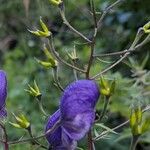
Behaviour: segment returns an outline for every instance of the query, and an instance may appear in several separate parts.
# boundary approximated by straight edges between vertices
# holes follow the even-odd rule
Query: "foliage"
[[[46,119],[39,110],[38,101],[26,93],[24,89],[35,80],[40,88],[42,94],[43,106],[47,114],[53,113],[59,105],[59,100],[61,93],[57,87],[53,78],[53,74],[52,70],[46,70],[35,61],[34,58],[35,57],[41,60],[45,59],[42,49],[43,49],[43,40],[36,37],[30,34],[27,29],[33,30],[40,27],[39,23],[40,15],[54,36],[55,46],[61,57],[68,62],[72,64],[72,61],[68,55],[69,54],[76,50],[78,59],[76,61],[78,67],[86,68],[90,53],[90,47],[85,44],[83,40],[74,34],[64,25],[58,10],[57,11],[56,6],[50,5],[48,0],[44,1],[36,0],[30,1],[29,10],[26,10],[23,1],[17,0],[1,0],[0,11],[0,67],[6,71],[8,75],[8,92],[7,105],[9,116],[8,121],[13,120],[12,111],[16,114],[22,112],[29,118],[32,127],[33,133],[39,135],[43,133],[44,126]],[[105,136],[96,142],[96,149],[101,149],[108,150],[113,149],[118,149],[127,150],[130,144],[131,131],[128,124],[127,129],[122,128],[115,131],[120,134],[115,134],[112,132],[112,128],[120,124],[129,118],[130,114],[130,109],[132,105],[138,103],[144,108],[150,103],[150,98],[149,94],[150,88],[150,78],[149,73],[150,64],[148,52],[150,47],[147,43],[142,49],[132,53],[129,57],[117,66],[107,72],[107,74],[103,76],[109,82],[116,81],[116,85],[114,93],[110,98],[110,104],[106,113],[103,119],[103,123],[96,127],[98,134],[109,130],[109,134]],[[129,1],[127,0],[123,4],[119,5],[109,13],[104,20],[102,28],[97,36],[95,50],[95,54],[100,54],[113,52],[128,49],[135,37],[137,30],[150,20],[149,10],[150,2],[149,0],[142,1],[138,0]],[[80,31],[90,39],[92,34],[93,26],[93,18],[90,11],[90,3],[86,0],[79,1],[75,0],[65,0],[66,14],[66,18],[69,20],[70,24]],[[111,63],[116,61],[119,57],[118,55],[95,59],[91,68],[91,76],[94,76],[98,72],[109,66]],[[61,64],[58,69],[59,76],[58,78],[64,88],[71,82],[74,81],[73,71],[64,65]],[[23,135],[30,137],[25,130],[15,129],[9,124],[7,124],[6,128],[8,132],[9,140],[12,141],[17,139]],[[101,13],[104,9],[115,1],[111,0],[106,1],[104,0],[94,0],[98,18],[100,17]],[[150,133],[148,132],[142,136],[137,147],[145,147],[142,149],[146,149],[146,145],[150,143],[149,137]],[[26,149],[36,149],[36,146],[29,143],[24,146],[23,148],[21,144],[12,146],[9,148],[13,150]],[[103,95],[96,107],[98,115],[102,112],[105,99]],[[86,141],[84,138],[82,143],[80,140],[79,146],[86,150]],[[7,41],[8,36],[12,39],[12,43]],[[79,78],[85,78],[81,73]],[[46,144],[45,140],[39,141]],[[144,36],[141,41],[146,37]]]

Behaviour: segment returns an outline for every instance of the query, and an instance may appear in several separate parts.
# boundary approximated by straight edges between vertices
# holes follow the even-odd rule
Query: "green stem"
[[[82,73],[86,73],[86,71],[76,67],[67,62],[59,56],[59,55],[56,51],[54,46],[52,34],[49,40],[48,38],[48,44],[52,53],[58,61],[59,62],[64,64],[69,67],[78,71]]]
[[[85,36],[80,32],[78,31],[72,26],[70,24],[66,18],[65,14],[65,10],[64,5],[62,10],[60,7],[59,12],[60,10],[60,14],[62,18],[64,24],[72,31],[76,34],[87,42],[90,43],[91,41]]]
[[[78,79],[78,77],[77,72],[74,68],[73,71],[76,82]],[[72,62],[74,67],[76,65],[76,61],[74,60]]]
[[[134,136],[133,134],[130,147],[130,150],[136,150],[136,146],[138,142],[139,138],[139,135]]]
[[[33,137],[32,144],[34,144],[38,145],[44,149],[49,149],[47,147],[41,144],[35,139],[34,138],[33,134],[32,133],[31,126],[27,129],[29,134],[32,139]]]
[[[99,120],[101,121],[104,117],[106,113],[109,102],[109,97],[106,97],[104,100],[104,106]]]
[[[54,124],[55,125],[51,128],[45,133],[39,136],[31,138],[21,140],[13,141],[9,142],[8,144],[12,145],[13,144],[24,143],[35,140],[42,138],[46,138],[44,137],[49,134],[54,132],[61,124],[61,120],[59,120]]]
[[[59,81],[58,72],[58,68],[57,67],[53,69],[53,75],[54,81],[56,84],[56,85],[60,90],[61,91],[63,92],[64,90]]]
[[[144,34],[142,28],[139,28],[139,29],[133,42],[129,49],[129,50],[134,48],[137,44],[143,35]]]
[[[45,117],[48,117],[48,115],[45,111],[43,107],[42,101],[38,101],[39,107],[41,111]]]

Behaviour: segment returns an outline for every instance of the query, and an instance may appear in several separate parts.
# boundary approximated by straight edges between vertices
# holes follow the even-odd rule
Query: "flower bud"
[[[46,25],[42,20],[40,16],[40,24],[43,31],[39,30],[34,31],[28,30],[29,32],[37,36],[44,37],[48,37],[52,34],[51,33],[48,29]]]
[[[143,28],[143,29],[145,33],[150,33],[150,21],[144,25]]]
[[[10,124],[17,128],[29,129],[28,128],[30,127],[30,123],[24,115],[22,114],[18,116],[17,116],[14,114],[13,114],[15,118],[16,122],[17,123],[14,123],[10,122]]]
[[[61,4],[63,1],[61,0],[49,0],[50,3],[57,6]]]
[[[78,56],[77,55],[75,47],[73,51],[74,52],[68,53],[67,53],[69,57],[72,61],[74,61],[78,60]]]
[[[131,110],[130,121],[130,125],[132,132],[133,135],[140,135],[142,132],[141,124],[142,122],[142,111],[140,106],[136,108],[134,108]]]
[[[52,64],[50,62],[46,61],[42,61],[36,58],[35,58],[38,63],[46,69],[52,68]]]
[[[101,88],[100,93],[104,95],[105,96],[109,97],[114,93],[116,84],[115,80],[114,80],[110,83],[109,84],[107,80],[106,80],[102,77],[101,76],[100,82],[100,86]]]
[[[28,85],[29,89],[25,89],[25,91],[29,93],[31,95],[37,98],[40,98],[42,94],[41,93],[37,84],[35,80],[34,79],[34,84],[32,88],[28,83]]]
[[[45,56],[46,56],[48,60],[51,64],[52,67],[56,67],[57,66],[57,62],[53,57],[45,45],[44,46],[43,50],[45,54]]]

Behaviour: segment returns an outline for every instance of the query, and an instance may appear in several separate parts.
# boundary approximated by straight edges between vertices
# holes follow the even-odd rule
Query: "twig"
[[[107,131],[102,132],[102,133],[93,139],[93,141],[97,141],[104,136],[110,132],[110,131],[107,130]],[[129,122],[129,120],[126,121],[119,125],[111,129],[114,131],[128,124]],[[144,109],[143,107],[142,113],[144,113],[149,110],[150,110],[150,105],[146,106]]]
[[[21,143],[24,143],[35,140],[42,138],[43,138],[47,135],[53,132],[60,126],[61,122],[62,121],[58,120],[53,127],[46,132],[46,133],[36,137],[25,139],[18,141],[19,140],[15,141],[12,141],[8,142],[9,145]]]
[[[101,75],[105,73],[117,65],[121,62],[122,62],[122,59],[123,61],[126,57],[127,59],[127,57],[130,53],[132,50],[132,52],[139,48],[140,48],[148,42],[149,42],[150,38],[150,33],[140,44],[136,45],[137,43],[140,39],[141,35],[140,37],[140,34],[138,40],[136,40],[136,44],[134,39],[134,41],[131,45],[131,47],[127,50],[126,51],[122,57],[121,55],[121,58],[107,68],[102,71],[96,75],[90,78],[90,79],[94,79]],[[136,38],[135,39],[138,37],[136,35]],[[134,44],[135,47],[133,47]]]
[[[86,73],[86,71],[76,67],[70,64],[60,57],[58,53],[56,51],[53,43],[53,39],[51,35],[50,40],[48,38],[48,44],[50,48],[51,51],[56,58],[59,62],[64,64],[71,68],[83,73]]]
[[[93,144],[92,133],[91,128],[88,133],[88,150],[93,150]]]
[[[109,13],[111,9],[119,4],[125,0],[118,0],[112,4],[105,9],[102,14],[98,22],[98,29],[100,29],[102,25],[102,23],[106,15]]]
[[[93,56],[95,47],[95,43],[97,32],[97,22],[95,8],[94,1],[93,0],[89,1],[91,2],[91,10],[93,15],[94,25],[94,32],[93,36],[92,41],[90,44],[91,50],[88,64],[86,73],[86,77],[88,80],[90,72],[90,71],[92,64],[93,60]]]
[[[105,73],[117,65],[121,62],[123,61],[121,60],[123,60],[131,53],[127,52],[120,58],[120,59],[111,65],[107,68],[102,71],[96,75],[90,78],[90,79],[94,79]]]
[[[104,106],[101,114],[99,120],[100,121],[103,119],[107,110],[108,104],[109,106],[110,97],[106,97],[104,100]]]
[[[87,42],[90,43],[91,41],[85,36],[80,32],[78,31],[72,26],[70,24],[66,18],[65,13],[65,8],[64,3],[62,7],[63,8],[59,8],[60,14],[62,18],[64,24],[72,31],[76,34]]]
[[[1,142],[4,144],[4,150],[9,150],[8,138],[5,126],[0,123],[0,127],[1,127],[4,133],[5,139],[4,141],[0,141]]]
[[[78,77],[77,72],[74,68],[73,71],[76,82],[78,79]],[[76,61],[74,60],[72,62],[74,67],[76,65]]]
[[[97,33],[97,23],[96,14],[94,2],[93,0],[90,0],[91,6],[91,10],[93,15],[94,25],[94,32],[93,36],[92,41],[90,44],[91,49],[90,54],[90,55],[87,68],[86,75],[86,79],[89,79],[90,70],[92,65],[93,60],[93,56],[95,47],[95,41]],[[88,133],[88,150],[93,150],[93,146],[94,144],[92,138],[92,133],[91,128]]]
[[[63,92],[64,90],[59,81],[58,72],[58,68],[57,67],[53,69],[53,75],[54,81],[56,84],[56,85],[60,90],[61,91]]]
[[[34,138],[33,133],[32,135],[31,125],[28,129],[28,132],[30,136],[33,140],[31,142],[34,144],[38,145],[38,146],[43,148],[44,149],[49,149],[47,147],[41,144],[35,139]]]

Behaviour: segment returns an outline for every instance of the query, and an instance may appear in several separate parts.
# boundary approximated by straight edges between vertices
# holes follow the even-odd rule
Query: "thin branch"
[[[53,69],[53,75],[54,81],[56,85],[60,90],[61,91],[63,92],[64,90],[62,86],[59,81],[58,72],[58,68],[57,67]]]
[[[8,137],[5,126],[0,123],[0,127],[1,127],[4,133],[5,139],[5,141],[3,141],[4,146],[4,150],[9,150]],[[1,140],[1,142],[2,142],[2,141]]]
[[[83,73],[86,73],[86,71],[76,67],[70,64],[60,57],[58,53],[56,51],[53,43],[53,39],[51,35],[50,40],[48,38],[48,43],[51,51],[56,58],[59,62],[64,64],[71,68]]]
[[[126,49],[122,51],[115,52],[103,54],[99,54],[98,56],[98,54],[93,56],[94,57],[105,57],[109,56],[122,55],[126,53],[127,52],[132,52],[139,48],[139,45],[137,49],[137,47],[135,47],[138,42],[144,33],[143,32],[143,28],[139,28],[139,29],[133,42],[129,49]],[[147,42],[147,37],[144,41],[146,40]]]
[[[35,140],[31,129],[31,125],[28,129],[28,132],[30,136],[33,140],[31,141],[34,145],[35,144],[44,149],[48,149],[48,148],[40,143],[36,140]]]
[[[88,133],[88,150],[93,150],[93,144],[92,133],[91,128]]]
[[[121,62],[123,61],[121,60],[123,60],[131,53],[127,52],[120,58],[120,59],[111,65],[110,66],[99,73],[89,79],[94,79],[105,73],[116,66],[117,65]]]
[[[88,64],[86,73],[86,77],[88,80],[90,72],[90,71],[92,64],[93,60],[93,56],[95,47],[95,43],[97,32],[97,22],[95,8],[94,1],[93,0],[89,1],[91,2],[91,10],[93,15],[94,25],[94,32],[93,36],[92,41],[90,44],[91,50]]]
[[[78,75],[76,70],[74,68],[73,71],[76,82],[78,79]],[[74,60],[72,62],[74,67],[76,65],[76,61]]]
[[[94,138],[93,141],[97,141],[110,132],[108,129],[107,131],[103,131],[100,135]],[[113,131],[114,131],[128,124],[129,122],[129,120],[126,121],[119,125],[111,129]]]
[[[85,36],[80,32],[78,31],[72,26],[71,25],[66,18],[65,13],[65,8],[64,3],[62,7],[63,8],[59,8],[60,14],[64,24],[72,31],[80,37],[86,41],[86,42],[91,43],[91,41]]]
[[[98,29],[100,29],[102,25],[103,21],[105,17],[111,10],[111,9],[115,7],[122,2],[124,2],[124,0],[118,0],[112,4],[105,9],[102,14],[98,22]]]
[[[103,132],[102,133],[93,139],[93,141],[97,141],[110,132],[109,130]],[[128,124],[129,122],[129,120],[126,121],[119,125],[111,129],[114,131]],[[144,109],[143,107],[142,113],[144,113],[149,110],[150,110],[150,105],[146,106]]]
[[[121,55],[121,58],[107,68],[100,72],[94,76],[89,79],[94,79],[101,75],[105,73],[116,66],[117,65],[121,62],[126,58],[127,58],[131,51],[133,52],[134,51],[139,48],[140,48],[144,45],[150,41],[150,34],[139,44],[137,44],[141,37],[140,33],[139,36],[139,37],[138,39],[136,35],[136,38],[139,40],[134,40],[134,41],[131,45],[131,47],[127,50],[126,51],[122,57]],[[135,47],[133,47],[134,44]]]
[[[58,120],[53,127],[46,132],[46,133],[36,137],[25,139],[18,141],[19,140],[15,141],[11,141],[7,143],[10,145],[21,143],[24,143],[35,140],[42,138],[45,138],[45,136],[51,133],[52,133],[60,126],[61,122],[62,121]]]

